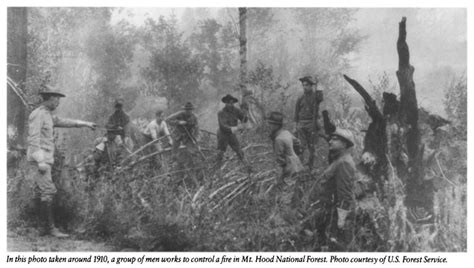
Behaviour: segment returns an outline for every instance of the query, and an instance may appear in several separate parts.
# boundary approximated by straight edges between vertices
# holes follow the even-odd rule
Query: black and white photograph
[[[325,258],[324,252],[417,253],[466,253],[468,248],[467,195],[467,125],[468,7],[460,7],[269,7],[233,6],[211,7],[173,7],[172,1],[167,7],[91,6],[20,6],[11,2],[6,8],[6,138],[6,252],[178,252],[323,253],[310,256]],[[286,262],[277,255],[263,255],[261,262]],[[420,262],[443,262],[434,254]],[[291,262],[310,261],[296,254]],[[418,263],[416,256],[406,262]]]

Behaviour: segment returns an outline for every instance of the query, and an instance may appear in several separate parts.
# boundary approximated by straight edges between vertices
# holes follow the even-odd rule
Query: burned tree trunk
[[[385,119],[377,106],[375,101],[359,83],[345,75],[343,76],[350,85],[362,96],[365,102],[365,107],[372,121],[369,125],[367,132],[364,139],[364,147],[362,161],[362,167],[364,172],[371,177],[375,184],[378,192],[383,200],[384,194],[383,186],[387,176],[387,146],[386,123]]]
[[[421,144],[420,133],[418,127],[418,110],[415,86],[413,79],[414,67],[410,65],[410,58],[408,45],[406,41],[407,32],[406,31],[406,17],[403,17],[399,25],[399,36],[397,42],[397,48],[399,59],[399,64],[397,76],[400,87],[400,105],[398,115],[398,119],[400,126],[401,141],[405,147],[408,158],[406,173],[402,178],[406,184],[406,198],[405,202],[408,207],[422,207],[430,211],[432,210],[432,188],[428,182],[424,182],[423,161],[422,163],[424,147]]]

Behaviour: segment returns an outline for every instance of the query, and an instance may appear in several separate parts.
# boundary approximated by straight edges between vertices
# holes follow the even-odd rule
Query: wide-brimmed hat
[[[42,97],[49,96],[65,97],[65,95],[61,93],[60,93],[58,88],[47,85],[45,85],[43,86],[44,90],[39,92],[39,93]]]
[[[238,101],[238,99],[229,94],[228,94],[221,99],[223,103],[237,103]]]
[[[308,84],[314,85],[318,83],[318,81],[317,77],[307,76],[305,76],[298,79],[303,83],[304,82],[310,83]]]
[[[282,125],[283,124],[283,120],[284,116],[281,112],[273,111],[268,115],[266,119],[267,123],[272,124],[278,125]]]
[[[194,107],[192,103],[190,102],[188,102],[182,107],[186,110],[190,110],[194,109]]]
[[[331,134],[330,136],[337,136],[337,137],[342,139],[343,140],[348,144],[348,148],[353,146],[354,144],[354,137],[351,131],[346,129],[336,128],[336,131]]]

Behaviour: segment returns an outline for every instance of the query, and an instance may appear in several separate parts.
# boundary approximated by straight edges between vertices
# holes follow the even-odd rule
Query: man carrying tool
[[[309,152],[308,166],[311,171],[314,162],[315,144],[317,143],[319,127],[318,123],[319,113],[319,106],[323,99],[322,91],[317,89],[318,80],[314,79],[310,76],[306,76],[299,79],[301,82],[304,89],[304,94],[297,100],[295,108],[296,136],[302,141],[303,149],[299,157],[303,162],[303,154],[306,148]],[[313,86],[317,90],[313,91]]]
[[[176,153],[180,146],[183,145],[189,149],[191,147],[197,147],[197,141],[199,137],[199,132],[198,121],[197,116],[193,113],[194,105],[190,102],[188,102],[183,106],[183,110],[176,113],[168,117],[167,120],[170,124],[176,126],[176,137],[173,144],[173,151]]]
[[[52,113],[58,106],[61,98],[66,96],[48,86],[44,86],[47,90],[39,93],[44,102],[30,114],[29,119],[27,158],[30,164],[30,175],[34,176],[35,190],[35,198],[39,207],[41,235],[51,235],[59,238],[68,237],[68,235],[63,233],[56,228],[54,222],[54,217],[53,200],[57,191],[51,175],[51,168],[54,162],[54,153],[55,149],[54,140],[54,127],[76,128],[83,127],[87,127],[93,130],[97,127],[95,123],[77,120],[67,119],[60,118]]]
[[[156,152],[163,152],[162,139],[167,138],[170,145],[173,146],[173,141],[170,135],[166,121],[163,120],[163,110],[157,110],[155,114],[155,119],[150,122],[145,129],[143,134],[145,138],[146,143],[160,139],[160,141],[158,141],[153,144]],[[162,155],[158,155],[160,167],[164,167],[164,163]],[[148,153],[152,153],[151,150],[147,150]]]
[[[106,136],[97,140],[96,143],[96,148],[94,153],[94,157],[96,164],[96,171],[101,163],[108,162],[104,159],[108,159],[109,164],[114,165],[112,166],[118,165],[126,153],[126,151],[130,151],[131,144],[131,140],[129,137],[129,128],[130,118],[123,110],[124,98],[117,98],[114,103],[114,113],[110,116],[106,125]]]
[[[223,109],[218,112],[218,121],[219,127],[217,131],[217,148],[219,151],[217,158],[218,163],[222,162],[223,157],[228,145],[235,151],[239,159],[243,162],[248,166],[247,162],[244,158],[244,154],[241,148],[238,140],[236,134],[241,128],[239,121],[242,123],[246,123],[248,119],[242,110],[234,106],[234,103],[238,103],[238,99],[229,94],[228,94],[220,100],[226,105]]]
[[[344,250],[344,248],[352,239],[355,204],[355,191],[356,169],[354,161],[350,153],[350,149],[354,144],[354,139],[351,131],[337,128],[330,136],[329,143],[329,148],[330,152],[333,157],[333,161],[323,173],[321,179],[313,185],[312,193],[317,200],[312,208],[315,220],[320,242],[324,244],[329,239],[338,250]]]

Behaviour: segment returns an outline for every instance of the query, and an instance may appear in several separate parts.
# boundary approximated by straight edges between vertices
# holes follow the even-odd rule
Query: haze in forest
[[[355,52],[350,53],[347,57],[352,68],[346,74],[356,79],[364,86],[369,86],[369,79],[374,81],[386,73],[398,92],[395,73],[398,67],[398,57],[396,51],[396,40],[398,36],[398,23],[403,16],[407,16],[408,39],[411,55],[411,63],[415,68],[415,79],[419,105],[439,115],[445,115],[443,103],[445,90],[451,81],[465,72],[467,67],[467,9],[454,8],[362,8],[356,11],[350,26],[358,30],[361,35],[365,36]],[[137,26],[143,25],[146,18],[156,19],[160,16],[170,17],[174,15],[178,20],[185,37],[191,34],[198,20],[209,18],[218,19],[220,15],[229,17],[233,16],[221,8],[121,8],[114,11],[112,18],[112,23],[117,23],[121,20],[125,20]],[[296,24],[289,15],[276,18],[289,25]],[[276,14],[283,9],[275,8]],[[293,58],[292,62],[297,62],[298,58]],[[248,46],[252,46],[250,39]]]

